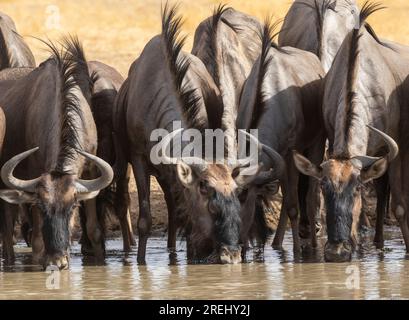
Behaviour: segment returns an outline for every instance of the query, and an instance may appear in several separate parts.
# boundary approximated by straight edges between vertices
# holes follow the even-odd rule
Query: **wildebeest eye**
[[[209,189],[206,182],[204,181],[200,181],[199,185],[200,193],[205,196],[207,196],[209,193]]]

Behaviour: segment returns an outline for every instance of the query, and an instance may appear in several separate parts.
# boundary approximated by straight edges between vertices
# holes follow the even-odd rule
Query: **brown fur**
[[[236,183],[232,177],[232,173],[230,169],[224,165],[214,164],[209,164],[207,174],[206,180],[208,180],[210,186],[211,186],[218,192],[219,192],[225,196],[231,196],[234,192],[237,187]]]
[[[323,165],[323,174],[329,178],[332,182],[332,183],[340,188],[344,185],[349,181],[350,181],[351,177],[354,172],[354,167],[350,161],[338,160],[330,160]]]

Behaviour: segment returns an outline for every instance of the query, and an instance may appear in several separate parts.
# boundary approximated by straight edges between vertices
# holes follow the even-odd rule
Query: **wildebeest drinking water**
[[[254,63],[260,54],[261,42],[258,32],[261,28],[259,21],[255,18],[232,8],[220,5],[215,10],[213,16],[201,22],[196,30],[192,53],[200,58],[205,64],[220,91],[223,108],[221,127],[225,131],[226,154],[229,159],[234,162],[238,152],[236,123],[240,97],[246,80],[250,73]],[[253,213],[254,209],[244,205],[241,209],[242,224],[241,229],[241,242],[245,248],[249,229],[256,229],[252,224],[253,220],[249,218],[249,213]],[[239,192],[239,197],[242,201],[250,185],[256,186],[259,191],[266,189],[269,181],[268,175],[264,173],[254,179],[254,180]],[[274,162],[282,160],[275,151],[263,146],[262,148],[267,156]],[[257,228],[266,227],[264,221]],[[276,162],[276,170],[280,165]],[[245,257],[245,250],[241,253]],[[255,238],[261,238],[257,234]]]
[[[68,267],[70,237],[69,222],[74,208],[83,200],[87,217],[87,232],[92,244],[95,256],[101,260],[104,250],[95,210],[95,197],[99,191],[109,185],[113,177],[113,172],[108,163],[95,156],[97,141],[96,128],[89,104],[91,99],[92,85],[82,47],[75,38],[63,41],[66,48],[60,51],[50,44],[53,56],[24,78],[14,81],[4,81],[0,83],[0,104],[4,104],[7,123],[7,129],[1,161],[3,165],[1,172],[3,182],[11,190],[3,190],[0,195],[5,200],[14,204],[29,203],[32,207],[33,222],[32,243],[34,261],[38,261],[44,256],[44,266],[52,264],[62,268]],[[12,248],[7,248],[6,253],[10,259],[13,254]],[[96,174],[95,165],[100,170],[100,177],[94,178]]]
[[[123,77],[113,68],[105,64],[98,61],[90,61],[88,64],[89,72],[94,78],[91,102],[91,107],[97,129],[98,143],[97,156],[108,162],[110,165],[115,166],[115,139],[113,135],[113,116],[115,100],[118,92],[124,81]],[[128,184],[129,182],[129,172],[116,174],[117,177],[109,187],[101,191],[97,198],[97,212],[100,221],[103,225],[106,213],[110,212],[119,219],[123,237],[124,251],[131,251],[131,245],[135,245],[135,240],[133,236],[132,227],[130,221],[130,213],[128,212],[129,202]],[[84,248],[92,246],[86,234],[86,223],[84,215],[81,215],[81,219],[83,234],[81,241],[85,244]],[[120,167],[119,163],[116,167]],[[102,228],[104,231],[104,224]]]
[[[406,129],[403,124],[408,120],[406,112],[407,98],[407,78],[409,74],[409,49],[401,45],[381,41],[366,21],[367,17],[382,7],[366,2],[359,15],[359,27],[350,32],[341,47],[327,76],[323,105],[324,120],[329,139],[329,147],[330,159],[317,167],[295,152],[295,158],[297,165],[301,172],[315,177],[321,181],[326,207],[328,240],[325,250],[325,256],[328,261],[345,261],[350,259],[353,248],[358,241],[356,228],[357,220],[361,207],[361,186],[367,182],[380,177],[388,170],[392,193],[395,200],[394,212],[400,226],[407,249],[409,248],[409,235],[407,217],[408,203],[407,178],[407,163]],[[399,147],[393,138],[398,141]],[[401,153],[398,157],[398,148]]]
[[[274,25],[267,21],[264,27],[261,31],[262,49],[260,56],[254,65],[251,73],[244,86],[238,111],[237,126],[243,129],[258,128],[260,142],[279,152],[282,158],[282,164],[277,167],[277,163],[271,163],[267,157],[261,159],[266,171],[272,168],[270,181],[279,180],[283,195],[283,207],[280,223],[284,223],[283,230],[286,226],[286,215],[290,217],[293,234],[294,247],[296,251],[300,251],[300,244],[298,238],[298,172],[293,163],[291,149],[300,148],[304,151],[309,149],[314,150],[310,155],[314,162],[321,163],[323,155],[325,138],[320,115],[321,110],[320,99],[320,82],[324,72],[317,57],[310,52],[288,47],[280,47],[272,41]],[[315,189],[309,192],[309,205],[310,218],[314,222],[314,212],[313,208],[317,207]],[[313,245],[316,246],[315,226],[313,222],[314,229],[313,236]],[[255,201],[254,194],[252,198],[248,197],[247,201]],[[283,239],[278,238],[280,247]],[[254,216],[249,215],[249,220],[254,219]],[[249,192],[255,192],[251,188]]]
[[[240,216],[240,205],[236,193],[239,184],[246,180],[240,172],[235,172],[234,167],[226,164],[209,162],[198,157],[192,165],[184,157],[178,157],[176,165],[170,156],[162,156],[168,160],[166,164],[153,165],[149,155],[156,142],[150,141],[150,135],[155,129],[162,128],[172,133],[164,137],[161,142],[161,149],[165,151],[177,132],[173,132],[174,121],[181,122],[181,129],[196,128],[202,131],[206,128],[221,128],[222,109],[218,89],[202,62],[196,57],[181,51],[183,43],[178,37],[181,18],[176,16],[175,8],[169,8],[166,4],[162,17],[162,34],[153,38],[146,46],[138,60],[132,66],[127,80],[119,92],[115,128],[115,133],[122,143],[128,143],[120,149],[129,151],[124,155],[132,165],[137,185],[140,209],[138,225],[139,235],[138,260],[141,264],[145,262],[146,245],[151,225],[151,215],[149,198],[150,190],[149,175],[155,175],[164,192],[170,217],[184,218],[187,225],[186,233],[189,259],[210,262],[235,263],[241,261],[239,244]],[[170,232],[168,245],[172,246],[175,241],[175,230]]]

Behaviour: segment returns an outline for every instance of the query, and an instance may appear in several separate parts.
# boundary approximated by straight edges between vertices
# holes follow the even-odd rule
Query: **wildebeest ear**
[[[360,176],[363,183],[366,183],[374,179],[376,179],[382,176],[386,171],[388,167],[388,163],[387,159],[383,158],[381,158],[374,163],[367,169],[363,169]]]
[[[0,198],[5,201],[11,204],[16,204],[33,203],[35,200],[35,196],[32,194],[23,191],[13,190],[5,189],[7,190],[0,190]]]
[[[322,168],[318,167],[312,163],[306,158],[296,151],[294,149],[293,154],[293,158],[296,166],[299,171],[305,175],[314,177],[318,179],[322,179]]]
[[[194,181],[194,178],[192,168],[187,164],[182,161],[179,161],[177,164],[177,174],[180,181],[185,187],[191,187]]]

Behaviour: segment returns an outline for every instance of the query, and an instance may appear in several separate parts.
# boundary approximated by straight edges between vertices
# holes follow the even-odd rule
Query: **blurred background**
[[[37,64],[48,58],[48,54],[44,49],[44,45],[29,36],[58,40],[62,34],[77,34],[84,45],[88,60],[99,60],[116,68],[122,75],[126,76],[130,65],[138,56],[146,43],[154,36],[160,32],[160,13],[162,0],[53,0],[0,0],[0,10],[13,18],[20,34],[24,36],[35,55]],[[387,8],[370,18],[370,22],[379,36],[387,39],[409,45],[409,0],[383,0],[382,2]],[[185,17],[184,31],[188,36],[188,40],[185,50],[189,51],[192,43],[195,29],[201,21],[212,14],[214,7],[219,4],[220,0],[179,0],[180,6],[180,11]],[[275,19],[283,19],[292,2],[291,0],[232,0],[222,2],[262,19],[271,15]],[[361,5],[365,1],[359,1]]]

